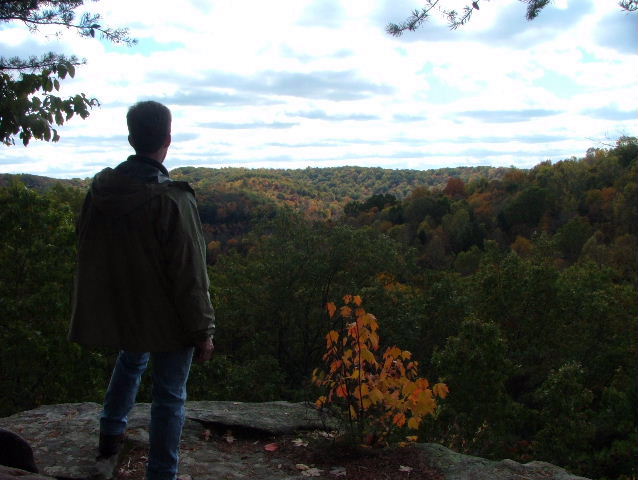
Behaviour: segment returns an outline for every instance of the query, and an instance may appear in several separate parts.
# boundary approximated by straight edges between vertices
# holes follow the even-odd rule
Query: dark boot
[[[125,434],[115,435],[109,435],[100,433],[99,442],[99,453],[98,460],[103,459],[109,458],[119,453],[122,447],[125,438]]]

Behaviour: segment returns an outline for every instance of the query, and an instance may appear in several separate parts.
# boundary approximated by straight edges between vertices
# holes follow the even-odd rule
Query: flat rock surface
[[[565,480],[589,480],[584,477],[576,476],[557,466],[544,462],[535,461],[523,464],[511,460],[493,461],[482,458],[457,453],[438,444],[427,443],[415,445],[427,455],[431,465],[443,472],[446,480],[521,480],[542,479]]]
[[[195,401],[187,403],[187,417],[182,437],[180,465],[180,477],[186,480],[238,480],[242,479],[275,480],[306,479],[309,475],[297,466],[293,456],[274,455],[265,448],[269,443],[290,444],[290,435],[303,431],[321,431],[327,426],[314,409],[305,405],[284,402],[251,403]],[[43,475],[76,479],[99,478],[95,460],[99,426],[98,417],[102,406],[95,403],[78,403],[45,406],[0,419],[0,427],[17,433],[30,443],[34,451],[35,461]],[[428,464],[441,473],[435,478],[450,480],[587,480],[570,474],[561,468],[542,462],[531,462],[525,465],[509,460],[497,462],[457,453],[436,444],[417,444],[414,448],[415,454],[425,456]],[[137,469],[143,473],[143,461],[148,442],[149,404],[137,404],[130,415],[124,457],[130,464],[135,458],[141,466]],[[9,468],[0,467],[0,480],[19,477],[25,480],[40,480],[44,477]],[[336,479],[351,477],[339,472],[338,468],[332,472],[325,470],[319,477]],[[134,465],[121,465],[120,471],[133,472]],[[409,475],[411,479],[429,478],[414,471]],[[118,470],[114,464],[107,468],[107,477]],[[120,478],[144,478],[127,474]]]

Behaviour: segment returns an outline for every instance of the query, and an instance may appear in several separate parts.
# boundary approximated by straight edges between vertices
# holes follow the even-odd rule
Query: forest
[[[315,402],[321,392],[311,381],[313,370],[322,364],[326,334],[337,326],[325,306],[355,294],[378,320],[380,344],[410,351],[423,376],[450,388],[437,413],[420,423],[418,441],[437,442],[461,452],[492,458],[547,461],[593,479],[635,480],[638,454],[636,379],[637,257],[638,213],[637,176],[638,138],[621,136],[611,147],[587,149],[585,157],[543,162],[530,169],[481,167],[415,171],[352,167],[275,170],[180,168],[171,172],[172,178],[190,182],[196,192],[207,243],[211,295],[217,314],[216,353],[208,364],[194,366],[189,383],[189,399],[249,401],[286,400]],[[75,223],[90,179],[64,181],[0,174],[0,345],[0,417],[43,404],[102,400],[116,352],[88,350],[66,341],[75,256]],[[149,401],[150,391],[147,377],[137,400]]]

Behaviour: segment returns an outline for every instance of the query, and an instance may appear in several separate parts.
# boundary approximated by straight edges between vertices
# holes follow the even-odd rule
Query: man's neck
[[[136,155],[154,160],[159,163],[163,164],[167,152],[165,150],[161,149],[156,152],[152,153],[147,153],[135,152]]]

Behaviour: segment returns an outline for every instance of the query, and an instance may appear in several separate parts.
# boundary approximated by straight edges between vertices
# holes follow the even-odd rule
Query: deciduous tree
[[[58,141],[60,137],[55,127],[61,125],[75,115],[86,118],[91,108],[99,105],[98,100],[79,93],[66,98],[57,95],[62,80],[75,75],[75,67],[86,62],[73,55],[69,56],[52,52],[39,56],[31,56],[27,58],[0,56],[0,141],[6,145],[14,145],[16,135],[26,147],[32,138],[48,141]],[[82,37],[94,38],[96,34],[111,42],[131,45],[136,42],[129,37],[127,28],[113,29],[102,25],[100,14],[85,13],[76,19],[76,10],[83,5],[83,0],[1,0],[0,5],[0,23],[23,23],[31,32],[36,33],[43,26],[54,26],[63,29],[74,30]]]

